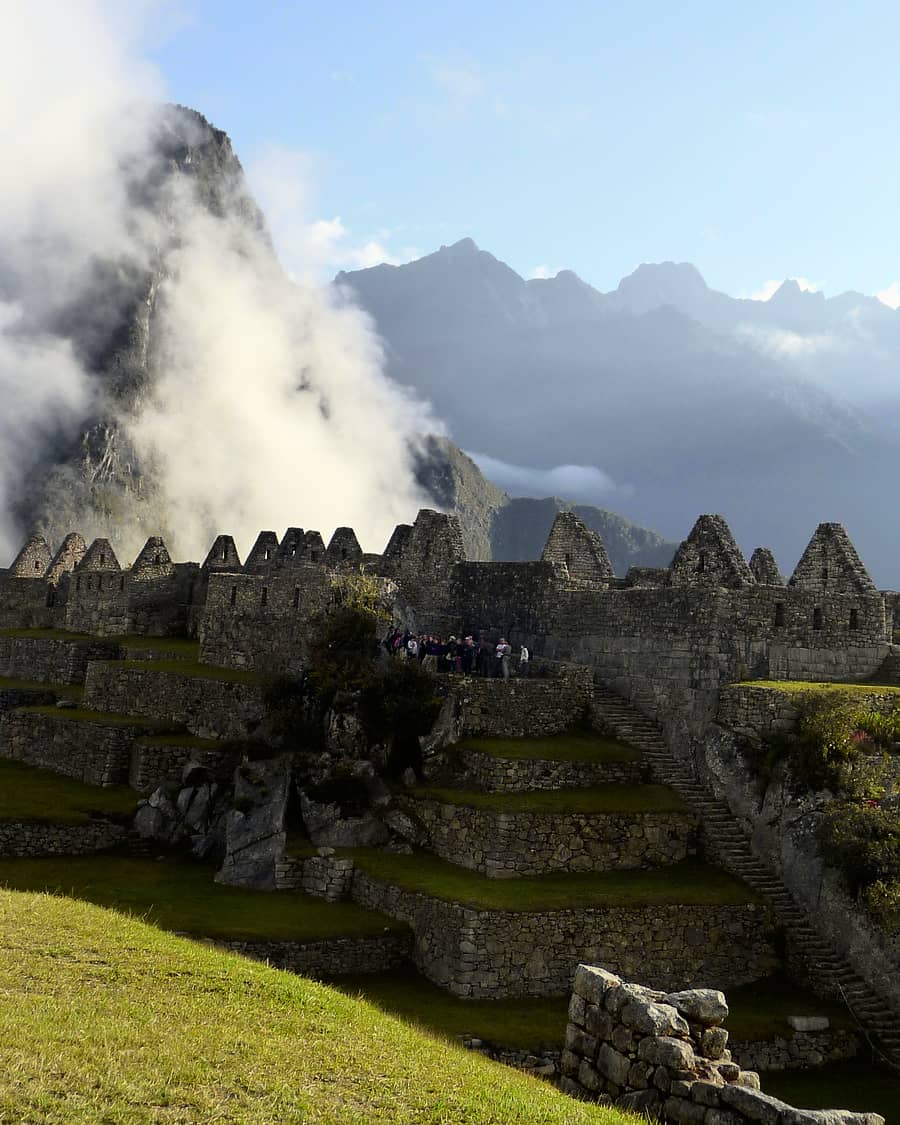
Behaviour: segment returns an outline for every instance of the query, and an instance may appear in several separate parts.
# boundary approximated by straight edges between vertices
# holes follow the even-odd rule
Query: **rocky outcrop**
[[[705,1125],[741,1125],[744,1121],[764,1125],[884,1125],[884,1118],[877,1114],[835,1110],[817,1111],[796,1109],[762,1092],[758,1073],[743,1070],[731,1059],[727,1031],[722,1025],[729,1012],[724,994],[708,988],[667,993],[630,983],[600,967],[581,964],[576,972],[563,1054],[560,1061],[562,1088],[573,1096],[603,1101],[673,1125],[701,1122]]]
[[[274,891],[276,885],[275,866],[283,854],[286,837],[285,816],[291,780],[291,759],[288,754],[260,761],[246,761],[235,771],[234,806],[225,817],[225,855],[222,866],[216,877],[217,882]]]

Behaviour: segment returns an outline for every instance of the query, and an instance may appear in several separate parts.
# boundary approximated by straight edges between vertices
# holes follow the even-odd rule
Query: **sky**
[[[230,135],[290,254],[291,237],[315,248],[320,273],[413,258],[468,236],[525,276],[545,276],[567,267],[605,291],[644,261],[692,261],[711,285],[737,296],[764,295],[788,275],[831,294],[853,288],[900,304],[900,266],[888,249],[900,245],[896,108],[900,99],[900,7],[886,3],[686,3],[460,0],[451,5],[396,0],[280,2],[273,0],[173,0],[155,20],[150,55],[162,71],[173,99],[197,108]],[[285,194],[285,168],[298,172],[298,191]]]

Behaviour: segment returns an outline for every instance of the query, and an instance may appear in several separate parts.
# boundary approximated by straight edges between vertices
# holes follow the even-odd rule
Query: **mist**
[[[259,530],[301,525],[329,533],[338,524],[353,525],[366,549],[382,549],[395,523],[411,519],[424,500],[414,482],[412,452],[418,434],[439,429],[425,405],[384,376],[381,345],[366,315],[335,291],[289,281],[240,177],[224,185],[214,208],[191,177],[160,163],[158,139],[172,124],[164,82],[142,55],[143,34],[167,15],[165,4],[128,5],[128,14],[102,0],[8,5],[0,48],[0,143],[15,174],[0,179],[0,390],[5,406],[0,424],[0,560],[11,557],[33,526],[59,540],[68,529],[109,536],[126,564],[149,534],[164,533],[176,558],[202,558],[215,534],[227,531],[245,551]],[[107,353],[125,310],[137,310],[144,334],[128,343],[130,362],[150,377],[128,385]],[[78,460],[85,431],[100,421],[112,444],[80,471]],[[101,476],[113,462],[120,477],[146,481],[132,492]],[[308,198],[304,184],[284,183],[284,197]],[[40,495],[40,510],[23,511],[23,496]],[[42,475],[51,483],[35,493]]]

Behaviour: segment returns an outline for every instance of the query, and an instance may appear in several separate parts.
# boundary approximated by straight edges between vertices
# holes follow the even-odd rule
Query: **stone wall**
[[[612,762],[569,761],[549,759],[504,758],[462,746],[453,752],[453,759],[462,767],[467,782],[478,788],[489,791],[514,793],[530,790],[557,790],[567,788],[585,788],[608,784],[640,784],[645,778],[645,768],[639,758],[630,761]]]
[[[388,932],[383,935],[325,939],[306,942],[276,941],[214,941],[216,946],[265,962],[276,968],[315,978],[329,978],[344,974],[377,973],[395,968],[405,963],[409,958],[410,936],[408,932]]]
[[[149,792],[165,781],[181,781],[186,767],[190,764],[205,770],[212,780],[222,782],[229,780],[241,758],[240,750],[223,744],[217,747],[213,742],[208,748],[156,741],[151,737],[139,738],[133,745],[130,756],[128,784],[138,792]]]
[[[44,683],[69,685],[84,683],[88,661],[97,660],[111,660],[119,655],[119,646],[114,643],[85,641],[39,637],[19,637],[0,634],[0,676]]]
[[[755,745],[768,741],[774,737],[793,733],[798,719],[797,702],[810,696],[806,691],[795,693],[769,688],[738,684],[725,687],[720,693],[716,722]],[[889,714],[900,707],[900,694],[882,691],[875,687],[868,691],[853,690],[852,701],[860,710],[875,711],[882,714]]]
[[[682,980],[709,981],[720,987],[732,987],[768,976],[779,966],[772,944],[773,920],[767,908],[753,904],[734,906],[620,906],[548,911],[540,913],[474,909],[393,886],[357,869],[351,894],[358,904],[408,922],[415,932],[413,960],[427,978],[458,996],[487,999],[517,996],[562,995],[569,989],[576,966],[581,961],[603,961],[630,975],[643,974],[660,987],[671,987]]]
[[[254,732],[264,716],[263,691],[261,685],[231,679],[213,678],[115,662],[90,664],[85,684],[84,707],[128,716],[146,716],[184,726],[192,734],[206,738],[246,738]]]
[[[727,1032],[722,1025],[729,1012],[724,994],[708,987],[674,992],[660,991],[628,983],[604,968],[582,964],[576,972],[564,1048],[560,1061],[562,1089],[576,1097],[601,1100],[674,1125],[701,1123],[708,1125],[741,1125],[742,1121],[766,1125],[885,1125],[881,1115],[834,1111],[798,1110],[761,1092],[758,1073],[742,1069],[731,1057]]]
[[[97,820],[84,824],[66,824],[37,821],[0,821],[0,857],[17,857],[90,854],[111,848],[124,841],[128,834],[127,827],[102,820]]]
[[[779,1036],[769,1040],[751,1041],[730,1039],[729,1044],[733,1059],[744,1069],[759,1071],[774,1071],[804,1069],[814,1069],[829,1063],[847,1061],[856,1057],[859,1051],[859,1038],[847,1029],[828,1029],[819,1031],[796,1031],[790,1036]]]
[[[576,665],[555,665],[547,678],[512,678],[508,680],[453,676],[447,678],[456,695],[461,735],[467,736],[510,737],[541,737],[560,733],[569,728],[583,716],[589,706],[593,693],[593,676],[589,668]]]
[[[284,857],[275,863],[275,885],[277,890],[301,891],[334,903],[350,896],[355,865],[352,858],[336,856],[331,848],[319,848],[319,855],[304,857]]]
[[[695,815],[685,812],[554,813],[509,811],[404,797],[401,804],[424,826],[428,849],[444,860],[494,878],[513,878],[563,872],[596,872],[676,864],[687,857],[697,824]]]
[[[66,718],[65,708],[58,712],[26,709],[3,712],[0,716],[0,752],[3,756],[100,786],[125,785],[128,781],[130,753],[135,737],[143,732],[140,726],[104,725],[102,721],[73,720]]]

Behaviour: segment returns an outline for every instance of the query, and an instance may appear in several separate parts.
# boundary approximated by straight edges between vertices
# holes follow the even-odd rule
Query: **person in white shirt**
[[[499,673],[505,679],[509,679],[509,660],[511,653],[511,647],[505,639],[501,637],[496,649],[495,655],[499,665]]]
[[[528,677],[529,673],[530,651],[524,644],[521,645],[519,656],[519,674],[523,677]]]

